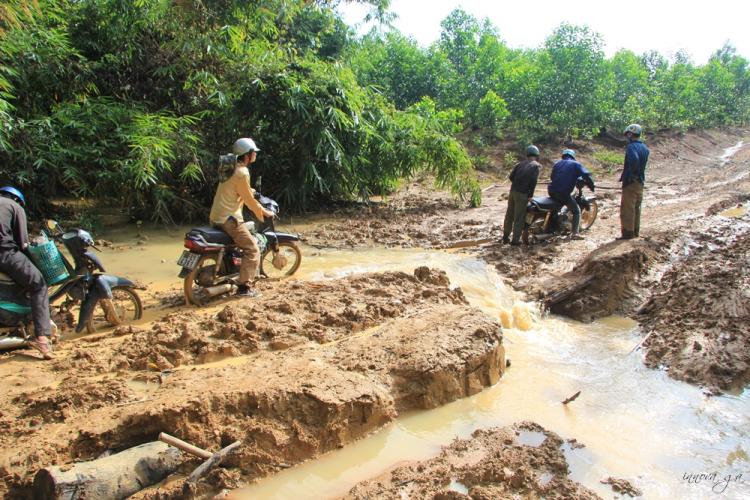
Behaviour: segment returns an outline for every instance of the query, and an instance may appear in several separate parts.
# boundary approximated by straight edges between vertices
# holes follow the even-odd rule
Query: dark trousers
[[[581,213],[580,208],[574,199],[571,193],[554,192],[556,193],[549,193],[552,198],[565,205],[566,205],[573,216],[572,225],[572,233],[579,233],[580,217]]]
[[[16,251],[11,251],[0,255],[0,272],[5,273],[18,283],[23,286],[30,295],[33,323],[36,336],[51,336],[51,323],[48,290],[42,274],[30,260],[23,253]]]
[[[519,244],[525,224],[525,216],[528,203],[527,194],[510,190],[508,198],[508,206],[505,217],[504,224],[504,237],[509,237],[512,231],[513,236],[512,241]]]

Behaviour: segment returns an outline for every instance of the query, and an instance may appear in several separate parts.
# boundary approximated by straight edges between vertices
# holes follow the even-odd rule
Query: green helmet
[[[623,134],[625,134],[629,132],[633,133],[635,135],[640,136],[642,133],[642,127],[638,124],[630,124],[625,130]]]
[[[537,156],[537,158],[540,154],[539,150],[536,146],[532,145],[531,145],[526,148],[526,156]]]

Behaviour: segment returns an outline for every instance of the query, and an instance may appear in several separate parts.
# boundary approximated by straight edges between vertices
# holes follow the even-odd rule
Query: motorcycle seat
[[[234,241],[229,235],[229,234],[222,230],[209,227],[202,227],[198,228],[192,228],[191,233],[197,234],[203,237],[206,242],[210,243],[226,245],[234,245]]]
[[[541,210],[546,211],[557,211],[561,209],[564,205],[556,200],[550,197],[539,197],[533,199],[533,203]]]

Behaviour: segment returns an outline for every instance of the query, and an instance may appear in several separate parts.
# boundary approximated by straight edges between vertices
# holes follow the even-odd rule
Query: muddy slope
[[[470,440],[457,440],[444,448],[439,456],[433,459],[400,467],[393,471],[355,486],[344,499],[349,500],[364,500],[374,498],[389,500],[400,500],[404,498],[439,500],[495,500],[523,498],[545,498],[549,500],[593,500],[601,498],[592,491],[568,478],[569,470],[562,448],[565,443],[558,435],[530,422],[524,422],[508,427],[474,431]],[[517,438],[522,433],[532,433],[544,440],[539,446],[522,445]]]
[[[160,431],[169,433],[203,448],[215,451],[238,439],[244,443],[230,464],[242,473],[233,480],[250,481],[359,439],[395,418],[399,412],[417,408],[431,408],[478,392],[499,380],[505,368],[501,328],[477,310],[468,306],[460,288],[452,288],[444,273],[420,267],[413,273],[369,274],[313,284],[293,281],[266,285],[262,301],[233,301],[213,313],[173,312],[154,323],[151,329],[129,333],[129,329],[73,342],[53,363],[28,365],[28,371],[8,377],[19,381],[0,400],[0,473],[5,481],[0,485],[6,498],[30,498],[30,485],[36,470],[47,465],[89,460],[109,451],[117,451],[156,439]],[[165,498],[180,498],[181,485],[174,485]]]

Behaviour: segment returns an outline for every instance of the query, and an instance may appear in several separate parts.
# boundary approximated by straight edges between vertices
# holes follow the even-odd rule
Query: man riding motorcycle
[[[21,192],[15,188],[6,186],[0,189],[0,272],[6,274],[25,288],[26,292],[30,294],[35,340],[28,341],[28,345],[40,351],[45,359],[53,359],[52,349],[49,340],[51,333],[51,324],[48,289],[42,274],[25,253],[29,245],[25,208],[25,200]]]
[[[579,234],[579,229],[581,212],[579,207],[572,195],[577,179],[581,176],[589,188],[594,192],[594,183],[590,174],[579,162],[575,161],[575,153],[572,149],[567,149],[562,152],[562,159],[557,162],[553,167],[550,177],[551,181],[548,185],[548,193],[550,197],[567,206],[572,216],[571,239],[581,240],[585,238]]]
[[[233,153],[236,157],[237,164],[233,171],[229,172],[228,178],[222,178],[213,202],[210,214],[210,222],[213,227],[224,231],[229,234],[239,248],[243,250],[243,255],[239,274],[237,295],[248,297],[256,297],[261,295],[251,289],[251,282],[255,278],[260,262],[260,252],[255,240],[243,223],[242,207],[244,203],[261,221],[264,217],[273,217],[275,213],[262,207],[260,203],[254,198],[254,191],[250,185],[250,175],[248,167],[256,158],[256,154],[259,150],[251,138],[240,138],[233,144]]]

